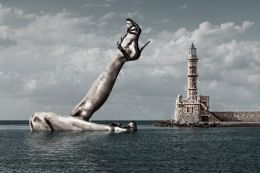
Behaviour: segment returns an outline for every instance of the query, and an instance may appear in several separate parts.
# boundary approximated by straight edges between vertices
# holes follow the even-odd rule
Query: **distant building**
[[[212,123],[219,122],[260,122],[260,111],[248,112],[211,112],[209,109],[209,96],[204,96],[198,95],[197,81],[198,77],[197,67],[198,59],[196,49],[192,42],[187,58],[187,83],[188,81],[187,90],[187,96],[183,97],[182,95],[178,95],[176,100],[175,115],[175,121],[180,124],[194,124],[202,122],[214,122]]]
[[[191,44],[187,58],[187,80],[188,84],[187,91],[187,97],[183,99],[182,95],[178,95],[176,101],[175,116],[175,120],[180,123],[197,123],[201,121],[208,121],[212,120],[215,121],[215,119],[213,115],[209,112],[209,96],[204,96],[198,95],[197,81],[198,77],[197,68],[198,59],[196,49],[193,43]]]

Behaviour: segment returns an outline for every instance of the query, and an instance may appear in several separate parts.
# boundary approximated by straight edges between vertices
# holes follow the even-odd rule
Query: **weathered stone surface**
[[[220,121],[233,122],[260,122],[260,111],[255,111],[257,112],[212,112]]]
[[[202,116],[207,118],[205,119],[209,119],[213,121],[215,120],[214,116],[207,112],[209,109],[209,96],[203,96],[197,95],[197,76],[198,78],[197,69],[197,64],[198,60],[196,52],[196,49],[192,43],[191,49],[190,47],[189,52],[187,60],[188,67],[187,68],[187,79],[188,83],[187,94],[187,98],[182,98],[181,94],[177,97],[176,102],[175,115],[175,119],[178,124],[195,124],[203,120]]]
[[[182,124],[184,123],[179,123],[173,120],[162,120],[164,121],[160,121],[154,126],[163,127],[203,127],[201,128],[210,127],[260,127],[260,122],[232,122],[234,121],[226,122],[228,121],[222,122],[204,122],[192,123],[188,123]]]

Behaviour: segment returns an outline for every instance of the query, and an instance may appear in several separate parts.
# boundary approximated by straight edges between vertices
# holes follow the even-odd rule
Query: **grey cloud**
[[[129,12],[123,13],[120,15],[124,18],[131,18],[140,20],[144,20],[144,16],[138,11],[131,11]]]
[[[113,18],[116,14],[115,12],[110,12],[106,14],[99,19],[98,26],[102,28],[106,25],[108,24],[109,20],[109,19]]]
[[[186,4],[184,4],[178,8],[183,9],[187,9],[188,7],[188,5]]]
[[[90,3],[86,3],[88,4],[83,5],[88,8],[89,7],[103,7],[108,8],[106,7],[111,7],[111,5],[107,3],[100,4]]]
[[[5,48],[10,46],[14,46],[18,43],[17,42],[13,36],[15,34],[14,29],[13,31],[10,27],[6,26],[0,26],[0,48]]]
[[[0,48],[5,48],[11,46],[15,46],[17,44],[16,40],[8,39],[0,39]]]
[[[114,0],[104,0],[106,1],[100,0],[102,1],[98,0],[89,0],[91,1],[87,1],[89,2],[85,4],[84,7],[88,8],[92,7],[107,8],[112,6],[110,5],[116,1]]]

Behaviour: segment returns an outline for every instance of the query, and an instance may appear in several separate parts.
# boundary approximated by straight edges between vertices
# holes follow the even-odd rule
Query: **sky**
[[[187,89],[186,69],[188,64],[186,60],[189,47],[193,41],[198,52],[199,95],[210,95],[210,111],[260,111],[260,39],[259,35],[260,27],[259,19],[260,1],[256,0],[159,0],[72,0],[47,0],[43,1],[27,0],[0,0],[0,120],[28,120],[32,113],[38,111],[55,112],[62,115],[69,115],[74,107],[85,95],[94,81],[116,54],[117,50],[116,43],[126,32],[125,18],[129,17],[135,20],[141,27],[143,31],[140,40],[141,45],[150,39],[151,43],[144,50],[139,60],[126,63],[119,75],[109,99],[93,116],[92,120],[158,120],[174,118],[175,102],[178,93],[186,97]]]

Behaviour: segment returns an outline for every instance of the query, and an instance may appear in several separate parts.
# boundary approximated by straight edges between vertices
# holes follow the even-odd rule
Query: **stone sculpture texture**
[[[71,116],[66,117],[50,112],[35,112],[30,119],[29,123],[31,130],[90,130],[113,131],[123,131],[136,130],[136,126],[135,122],[130,122],[127,126],[123,126],[115,123],[111,125],[107,125],[97,124],[89,121],[95,111],[96,111],[105,103],[111,92],[116,80],[119,73],[125,63],[129,61],[133,61],[138,59],[141,55],[142,50],[149,44],[149,40],[145,45],[140,48],[138,44],[140,33],[141,35],[141,29],[138,24],[128,17],[126,20],[127,28],[127,33],[121,39],[117,44],[119,50],[114,59],[109,63],[105,69],[96,80],[92,85],[86,96],[78,103],[72,111]]]

